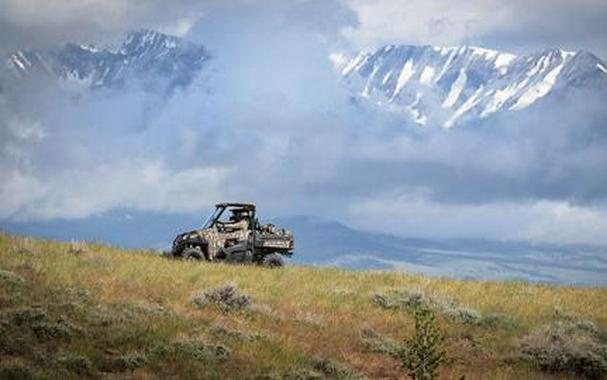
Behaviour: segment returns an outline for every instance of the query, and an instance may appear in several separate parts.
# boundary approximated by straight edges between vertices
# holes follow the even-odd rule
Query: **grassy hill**
[[[386,272],[350,272],[342,270],[293,267],[271,270],[258,267],[186,262],[165,259],[150,252],[121,250],[98,244],[84,243],[63,243],[0,235],[0,378],[208,378],[212,379],[273,378],[305,379],[310,378],[407,378],[400,364],[405,341],[415,334],[413,310],[423,304],[436,315],[436,327],[443,331],[446,360],[439,371],[442,378],[491,379],[536,379],[601,378],[607,375],[607,289],[550,287],[520,283],[471,282]]]

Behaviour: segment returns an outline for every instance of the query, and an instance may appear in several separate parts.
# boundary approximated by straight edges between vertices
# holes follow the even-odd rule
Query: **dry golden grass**
[[[4,340],[0,339],[0,367],[27,371],[41,377],[90,377],[183,378],[250,378],[272,374],[279,378],[294,371],[312,369],[317,358],[329,359],[350,369],[351,373],[370,378],[404,378],[396,360],[385,354],[373,352],[361,331],[373,331],[382,339],[403,340],[413,332],[412,319],[406,311],[381,309],[372,301],[375,294],[388,294],[395,289],[406,288],[440,299],[452,299],[460,306],[476,310],[483,315],[498,313],[508,319],[509,323],[487,326],[466,324],[439,315],[439,323],[446,336],[445,342],[449,358],[441,373],[443,378],[489,379],[576,378],[572,373],[544,373],[517,359],[520,339],[531,331],[554,320],[556,309],[573,317],[593,321],[600,330],[607,329],[607,290],[599,288],[550,287],[521,283],[472,282],[387,272],[358,272],[290,266],[275,271],[257,267],[185,262],[165,259],[149,252],[121,250],[98,244],[72,244],[0,235],[0,269],[24,279],[21,285],[0,278],[0,312],[5,327]],[[43,340],[29,333],[11,330],[10,317],[15,311],[36,306],[43,308],[52,322],[62,318],[82,330],[67,338]],[[191,298],[201,291],[231,282],[253,299],[250,310],[226,314],[213,307],[196,308]],[[228,360],[213,358],[195,360],[186,349],[172,349],[194,341],[211,346],[221,344],[231,350]],[[147,358],[146,362],[128,370],[107,369],[107,361],[138,352]],[[56,358],[67,353],[76,354],[90,360],[90,368],[78,371]],[[211,334],[217,326],[247,334],[259,334],[259,338],[249,339]],[[13,343],[17,336],[23,336],[19,344]]]

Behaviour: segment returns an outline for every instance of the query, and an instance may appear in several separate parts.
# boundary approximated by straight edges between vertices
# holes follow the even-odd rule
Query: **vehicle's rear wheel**
[[[280,255],[273,253],[275,254],[270,254],[264,257],[262,260],[261,264],[266,267],[271,268],[278,268],[283,266],[284,265],[282,257]]]
[[[192,260],[201,261],[205,259],[205,257],[200,247],[190,247],[184,249],[181,256],[186,260]]]

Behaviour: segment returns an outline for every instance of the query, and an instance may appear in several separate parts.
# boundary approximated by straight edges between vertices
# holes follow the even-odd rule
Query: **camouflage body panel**
[[[260,227],[256,237],[256,247],[263,248],[269,250],[289,250],[293,248],[293,235],[289,230],[276,228],[273,224],[268,224]]]
[[[260,245],[261,246],[265,248],[287,249],[291,248],[290,247],[290,243],[289,240],[283,239],[270,239],[268,240],[263,240]]]
[[[219,232],[216,226],[210,228],[196,231],[196,232],[200,238],[206,240],[208,243],[208,250],[207,254],[209,260],[214,260],[222,249],[226,247],[226,243],[229,242],[233,244],[239,243],[245,241],[249,238],[251,231],[248,230],[248,223],[245,221],[235,223],[227,224],[225,228],[226,230],[230,230],[230,232]]]
[[[218,232],[215,229],[211,228],[209,229],[199,230],[196,232],[201,239],[206,240],[208,244],[207,247],[208,251],[207,252],[207,260],[213,260],[216,256],[221,244]]]
[[[239,242],[247,240],[250,235],[251,231],[248,230],[249,225],[246,220],[242,220],[242,221],[225,225],[226,230],[230,230],[230,232],[224,232],[225,240],[233,240]]]

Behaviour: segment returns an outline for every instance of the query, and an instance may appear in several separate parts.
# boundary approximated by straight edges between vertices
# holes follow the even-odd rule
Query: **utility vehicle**
[[[293,234],[289,231],[271,224],[261,225],[257,218],[255,205],[250,203],[219,203],[200,229],[180,234],[174,239],[170,255],[174,257],[192,260],[221,261],[240,263],[254,263],[270,267],[279,267],[283,265],[283,257],[292,255],[294,247],[294,241]]]

